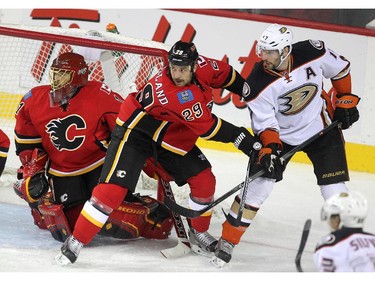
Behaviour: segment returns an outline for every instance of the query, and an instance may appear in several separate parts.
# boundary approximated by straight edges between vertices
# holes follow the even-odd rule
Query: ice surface
[[[262,207],[252,225],[244,235],[239,245],[235,247],[231,262],[220,269],[210,264],[209,259],[192,253],[176,260],[167,260],[161,255],[160,250],[176,246],[177,240],[174,230],[168,240],[145,240],[127,241],[97,236],[90,245],[84,247],[76,263],[67,267],[60,267],[54,263],[54,257],[59,251],[61,243],[54,240],[48,231],[38,229],[34,224],[27,204],[16,196],[12,187],[14,175],[4,174],[0,179],[0,280],[9,280],[18,275],[27,280],[45,278],[49,280],[65,280],[82,278],[99,280],[108,278],[109,273],[125,273],[127,274],[114,277],[130,280],[144,274],[152,279],[166,279],[165,275],[170,273],[174,276],[181,276],[208,280],[221,273],[245,274],[251,278],[263,278],[257,274],[276,272],[281,273],[278,278],[287,277],[287,281],[297,276],[294,260],[299,244],[303,226],[307,218],[312,219],[311,231],[302,258],[302,266],[305,272],[315,272],[312,256],[315,245],[328,230],[327,225],[319,220],[320,209],[322,200],[311,165],[290,162],[284,175],[284,180],[277,183],[271,195]],[[221,152],[205,149],[204,152],[212,164],[217,181],[217,189],[216,196],[220,196],[244,180],[247,163],[247,157],[239,153]],[[368,198],[370,208],[365,230],[375,233],[375,175],[351,171],[351,180],[348,184],[350,189],[360,191]],[[210,230],[211,235],[219,237],[221,233],[221,225],[224,220],[222,209],[227,212],[233,199],[232,195],[231,197],[215,207]],[[173,185],[176,200],[181,204],[187,206],[188,187],[177,187]],[[64,272],[69,274],[55,274],[53,278],[48,274],[40,275],[49,272]],[[144,194],[156,194],[151,190],[137,190]],[[314,280],[319,277],[315,274],[305,274],[303,278],[313,275]],[[81,272],[92,273],[83,276]],[[210,272],[209,276],[201,274]],[[153,273],[150,277],[146,273]]]

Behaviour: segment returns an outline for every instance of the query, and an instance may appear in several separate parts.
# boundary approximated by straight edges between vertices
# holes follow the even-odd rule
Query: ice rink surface
[[[329,231],[326,223],[320,221],[320,208],[323,202],[311,165],[290,162],[284,174],[284,180],[276,184],[275,188],[258,213],[256,218],[235,249],[230,263],[219,269],[210,264],[209,259],[192,253],[178,259],[168,260],[161,255],[160,250],[172,247],[178,243],[174,230],[167,240],[145,240],[127,241],[97,236],[90,245],[84,247],[76,263],[67,267],[60,267],[54,263],[54,257],[59,251],[61,243],[53,239],[49,231],[38,229],[34,224],[28,207],[25,202],[16,196],[12,187],[14,176],[5,173],[0,179],[0,280],[9,280],[18,275],[29,280],[34,278],[40,280],[41,273],[54,272],[67,273],[68,275],[57,274],[61,280],[84,278],[99,280],[108,279],[108,274],[121,274],[120,278],[131,280],[140,274],[152,279],[166,279],[164,275],[182,276],[185,281],[194,278],[210,280],[218,274],[221,279],[224,273],[231,273],[242,278],[263,278],[263,274],[279,273],[277,279],[286,279],[301,278],[296,271],[294,260],[299,244],[304,223],[309,217],[312,221],[312,226],[302,259],[302,266],[305,272],[303,279],[318,278],[315,272],[312,256],[316,243]],[[247,163],[247,157],[239,153],[230,153],[204,149],[206,155],[212,164],[217,181],[217,198],[244,180]],[[375,233],[375,175],[351,171],[351,180],[348,184],[349,189],[363,193],[369,201],[369,214],[364,230]],[[234,195],[215,207],[210,230],[211,235],[219,237],[221,233],[221,224],[225,221],[222,209],[227,213]],[[173,185],[176,200],[182,205],[187,206],[188,187],[177,187]],[[156,195],[154,190],[137,190],[142,194]],[[360,279],[374,277],[363,274]],[[80,273],[92,273],[84,276]],[[208,276],[201,273],[211,273]]]

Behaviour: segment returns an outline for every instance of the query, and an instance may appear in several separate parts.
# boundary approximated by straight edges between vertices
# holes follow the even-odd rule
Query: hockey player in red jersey
[[[329,49],[324,42],[317,40],[308,40],[292,44],[293,38],[292,32],[288,27],[272,23],[262,34],[257,45],[257,52],[262,61],[256,64],[252,72],[247,79],[250,89],[249,94],[244,97],[250,111],[253,132],[260,138],[262,145],[258,157],[252,157],[258,165],[252,165],[250,175],[255,174],[262,167],[265,172],[264,176],[249,182],[242,218],[239,227],[236,219],[242,193],[235,198],[222,230],[222,236],[219,240],[215,254],[218,259],[214,259],[220,266],[230,261],[234,246],[240,242],[241,237],[254,219],[260,207],[270,194],[276,181],[281,180],[286,163],[281,161],[281,156],[317,133],[335,120],[340,121],[342,129],[347,129],[360,118],[357,107],[360,98],[352,93],[351,85],[350,64],[344,57]],[[327,200],[333,194],[348,191],[345,182],[349,180],[348,170],[343,137],[341,129],[335,128],[312,143],[303,150],[307,155],[313,164],[315,173],[322,197]],[[323,79],[330,79],[334,88],[337,92],[334,105],[323,89]]]
[[[123,98],[113,91],[105,84],[94,81],[88,81],[88,68],[83,56],[75,53],[65,53],[58,56],[53,62],[49,73],[50,85],[39,86],[32,89],[22,98],[16,113],[15,137],[17,154],[21,160],[22,166],[19,171],[19,179],[14,185],[15,193],[28,202],[36,225],[41,228],[48,228],[55,239],[63,242],[72,233],[75,223],[84,203],[90,198],[93,189],[98,182],[107,150]],[[149,230],[153,227],[152,216],[168,218],[170,213],[154,199],[147,196],[135,197],[129,193],[118,209],[113,212],[108,225],[102,230],[101,234],[119,238],[135,238],[141,236],[149,238],[166,238],[172,227],[172,222],[168,219],[164,224],[161,219],[154,227],[155,231],[151,234]]]
[[[1,176],[4,170],[10,145],[10,141],[8,136],[0,129],[0,176]]]
[[[216,116],[211,112],[212,100],[212,87],[223,87],[241,93],[248,90],[244,79],[231,67],[199,55],[194,44],[177,41],[168,54],[168,65],[153,77],[139,92],[129,95],[122,105],[100,179],[100,183],[95,187],[92,197],[86,203],[77,222],[72,236],[66,241],[55,259],[60,264],[64,265],[75,262],[83,245],[90,242],[106,221],[112,212],[129,192],[133,192],[142,167],[147,158],[152,157],[168,172],[178,185],[188,183],[191,191],[189,204],[192,209],[199,210],[212,201],[215,189],[215,178],[211,170],[211,165],[195,143],[199,136],[209,140],[235,144],[240,150],[249,155],[253,149],[254,137],[244,128],[235,126]],[[212,252],[218,241],[207,232],[212,212],[208,212],[199,217],[191,220],[190,241],[203,251]]]
[[[323,237],[317,246],[314,255],[314,262],[319,272],[375,272],[375,235],[364,231],[363,229],[366,218],[368,214],[368,203],[366,198],[361,194],[357,192],[349,192],[347,193],[339,193],[335,194],[325,201],[321,210],[321,219],[327,222],[332,232],[326,236]]]

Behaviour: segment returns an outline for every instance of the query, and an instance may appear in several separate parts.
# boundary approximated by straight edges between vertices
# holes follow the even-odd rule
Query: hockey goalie
[[[23,165],[18,171],[18,179],[13,186],[15,193],[29,204],[34,222],[40,229],[48,229],[54,239],[64,242],[68,236],[72,233],[77,216],[82,208],[84,203],[72,206],[57,203],[54,197],[53,189],[49,188],[53,180],[48,181],[45,174],[46,170],[42,164],[45,159],[47,154],[39,149],[35,149],[32,154],[30,162]],[[165,207],[163,203],[149,196],[136,194],[129,194],[122,203],[117,210],[112,212],[99,234],[105,236],[122,239],[135,239],[141,237],[149,239],[166,239],[170,235],[173,223],[169,210]],[[151,159],[145,166],[152,165]],[[154,173],[152,177],[158,177]],[[70,179],[73,184],[75,180]]]
[[[83,56],[76,53],[63,53],[54,59],[49,72],[50,84],[34,87],[21,98],[16,114],[15,136],[16,150],[22,165],[18,171],[18,179],[13,186],[16,194],[27,202],[30,207],[34,222],[40,229],[48,229],[56,240],[64,242],[71,233],[84,204],[91,196],[92,190],[98,181],[116,118],[123,100],[121,96],[114,92],[105,83],[88,80],[88,67]],[[166,239],[170,234],[173,224],[169,211],[162,203],[152,197],[129,194],[117,209],[112,212],[100,233],[104,235],[124,239],[145,238]]]

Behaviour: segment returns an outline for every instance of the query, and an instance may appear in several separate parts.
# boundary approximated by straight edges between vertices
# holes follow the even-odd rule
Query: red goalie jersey
[[[168,68],[166,68],[153,77],[143,88],[140,92],[133,94],[144,110],[155,118],[160,120],[164,120],[169,123],[161,143],[162,147],[173,152],[184,156],[193,147],[199,136],[208,140],[215,135],[220,128],[222,120],[211,113],[213,102],[212,88],[225,88],[230,86],[236,79],[236,72],[229,64],[210,58],[199,56],[197,63],[198,66],[194,78],[196,83],[183,87],[176,86],[168,75]],[[119,115],[118,124],[122,125],[129,117],[133,113],[132,108],[127,107],[122,109]],[[158,140],[156,134],[154,140]]]
[[[79,93],[70,99],[67,108],[57,107],[51,107],[49,98],[51,87],[47,86],[35,87],[22,98],[16,113],[16,122],[15,131],[17,155],[24,150],[32,150],[37,147],[44,149],[48,154],[50,161],[49,173],[58,176],[73,176],[88,172],[103,164],[111,132],[115,125],[115,121],[123,99],[117,94],[111,91],[107,85],[97,82],[91,81],[80,89]]]

